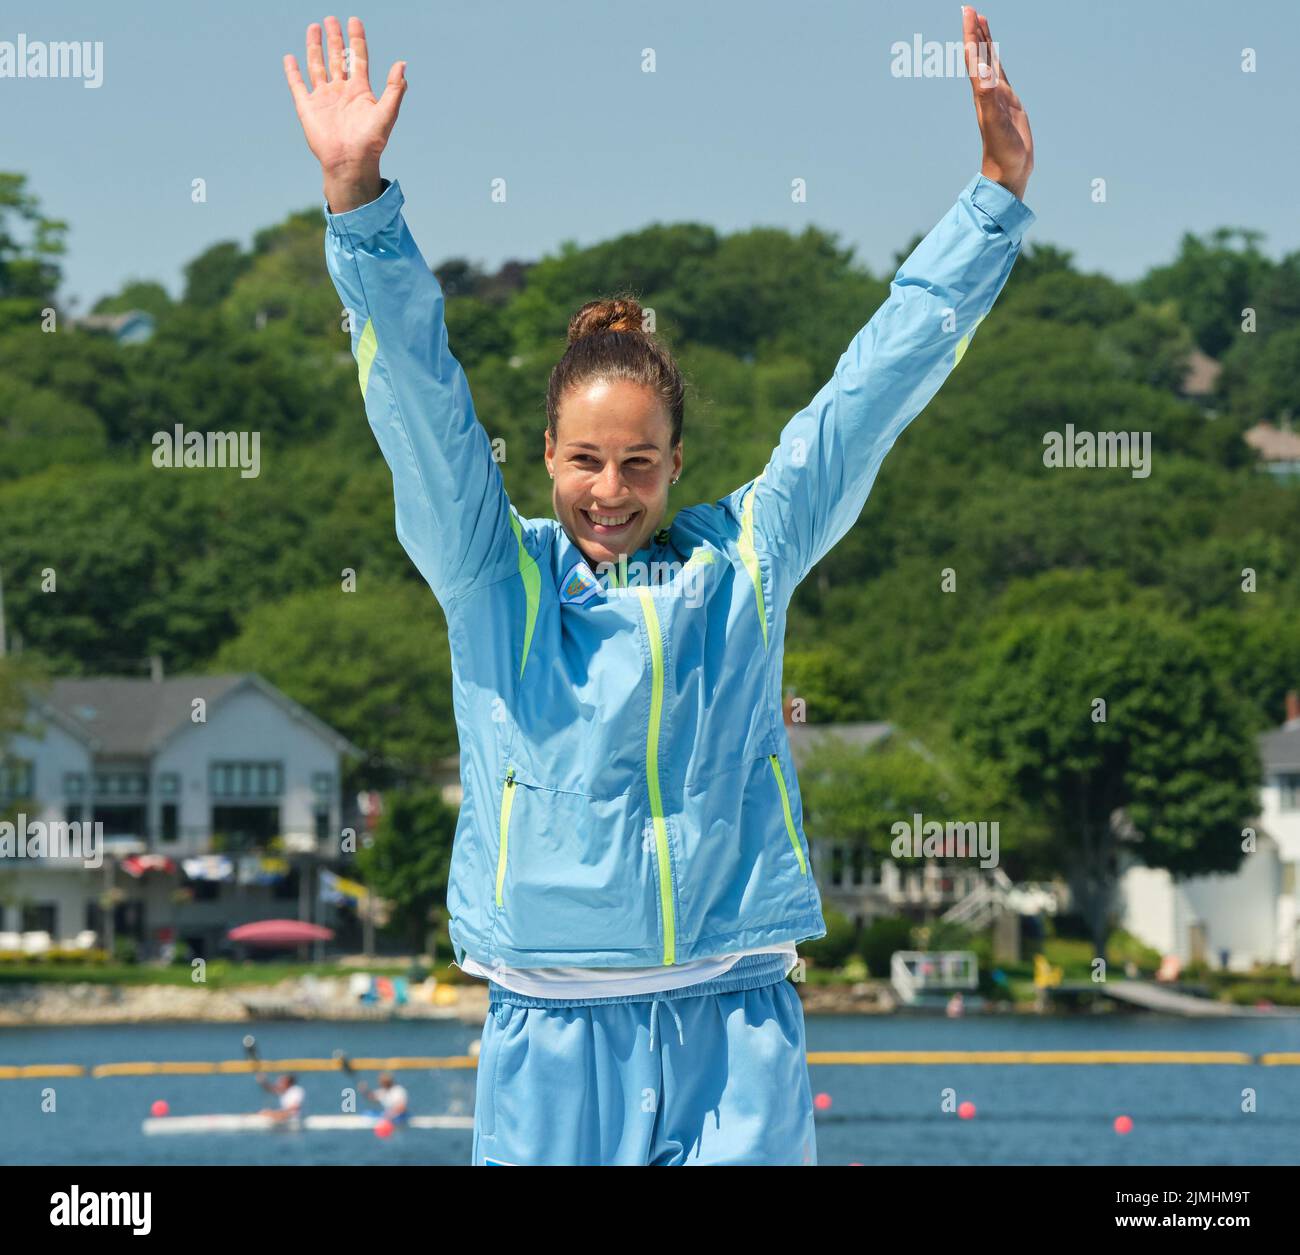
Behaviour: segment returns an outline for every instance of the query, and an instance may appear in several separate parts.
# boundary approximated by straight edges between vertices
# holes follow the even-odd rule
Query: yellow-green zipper
[[[787,790],[777,755],[773,753],[768,757],[779,788],[787,831],[799,863],[801,874],[807,875],[806,861],[799,840],[793,819]]]
[[[656,844],[664,938],[664,965],[675,964],[675,922],[672,895],[671,869],[658,769],[658,748],[664,689],[664,664],[662,638],[652,595],[647,588],[639,591],[651,650],[652,664],[652,696],[647,738],[646,766],[649,795]]]
[[[507,862],[508,836],[509,821],[516,787],[514,768],[510,766],[503,787],[499,836],[499,850],[496,883],[496,905],[499,909],[503,904],[503,888]]]

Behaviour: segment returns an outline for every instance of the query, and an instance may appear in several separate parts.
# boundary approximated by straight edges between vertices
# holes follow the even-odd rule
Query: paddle
[[[249,1032],[244,1037],[244,1054],[256,1070],[255,1077],[258,1084],[265,1089],[263,1066],[261,1066],[261,1057],[257,1051],[257,1039]]]
[[[338,1061],[340,1068],[347,1077],[354,1077],[356,1073],[347,1056],[340,1048],[333,1051],[333,1057]],[[357,1086],[364,1092],[367,1090],[363,1083]]]

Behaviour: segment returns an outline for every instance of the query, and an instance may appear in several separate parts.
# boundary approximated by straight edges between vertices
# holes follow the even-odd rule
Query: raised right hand
[[[405,62],[397,60],[390,69],[383,94],[377,101],[369,85],[367,48],[363,24],[356,16],[349,19],[348,32],[351,54],[350,72],[345,73],[343,34],[337,18],[327,17],[324,24],[328,47],[329,75],[327,79],[320,24],[312,23],[306,31],[307,62],[312,88],[309,93],[293,54],[285,54],[283,66],[309,148],[321,164],[330,210],[339,214],[376,198],[380,193],[379,160],[394,125],[407,84],[404,76]]]

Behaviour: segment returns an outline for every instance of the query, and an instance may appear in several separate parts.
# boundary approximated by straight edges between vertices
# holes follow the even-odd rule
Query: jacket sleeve
[[[329,273],[351,320],[352,345],[367,416],[393,477],[397,536],[443,606],[472,587],[518,567],[518,519],[508,501],[487,433],[477,420],[466,375],[449,350],[442,289],[417,248],[400,210],[404,200],[399,183],[384,179],[382,193],[374,202],[334,215],[325,204],[325,252]]]
[[[732,496],[749,547],[763,547],[780,568],[781,583],[790,591],[856,522],[884,457],[902,431],[927,404],[962,357],[976,327],[991,308],[1018,256],[1021,236],[1036,216],[1009,190],[979,174],[961,192],[955,204],[906,259],[892,281],[889,296],[867,324],[854,336],[830,379],[805,408],[788,421],[763,473]]]

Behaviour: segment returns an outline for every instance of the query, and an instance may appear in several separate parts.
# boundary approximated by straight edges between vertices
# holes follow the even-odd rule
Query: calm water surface
[[[818,1157],[823,1164],[1300,1164],[1300,1066],[1224,1065],[963,1065],[811,1066],[814,1092],[829,1095],[830,1106],[818,1116]],[[270,1100],[248,1075],[0,1080],[0,1163],[369,1164],[464,1164],[470,1156],[470,1131],[402,1131],[384,1142],[368,1132],[263,1133],[146,1137],[140,1127],[154,1099],[167,1099],[172,1115],[256,1110]],[[1138,1016],[1046,1020],[1030,1018],[807,1017],[809,1050],[1135,1050],[1300,1052],[1300,1018],[1212,1023]],[[0,1065],[240,1059],[244,1025],[145,1025],[44,1029],[0,1029]],[[251,1027],[266,1058],[327,1057],[337,1048],[362,1057],[465,1055],[479,1036],[479,1027],[444,1021],[429,1023],[265,1023]],[[473,1069],[399,1072],[417,1114],[473,1114]],[[311,1113],[338,1112],[343,1080],[337,1073],[301,1073]],[[963,1121],[942,1111],[945,1089],[976,1105],[976,1118]],[[1131,1135],[1116,1135],[1112,1122],[1121,1113],[1135,1121]],[[42,1093],[54,1087],[57,1111],[42,1113]],[[1256,1112],[1242,1112],[1243,1090],[1254,1089]]]

